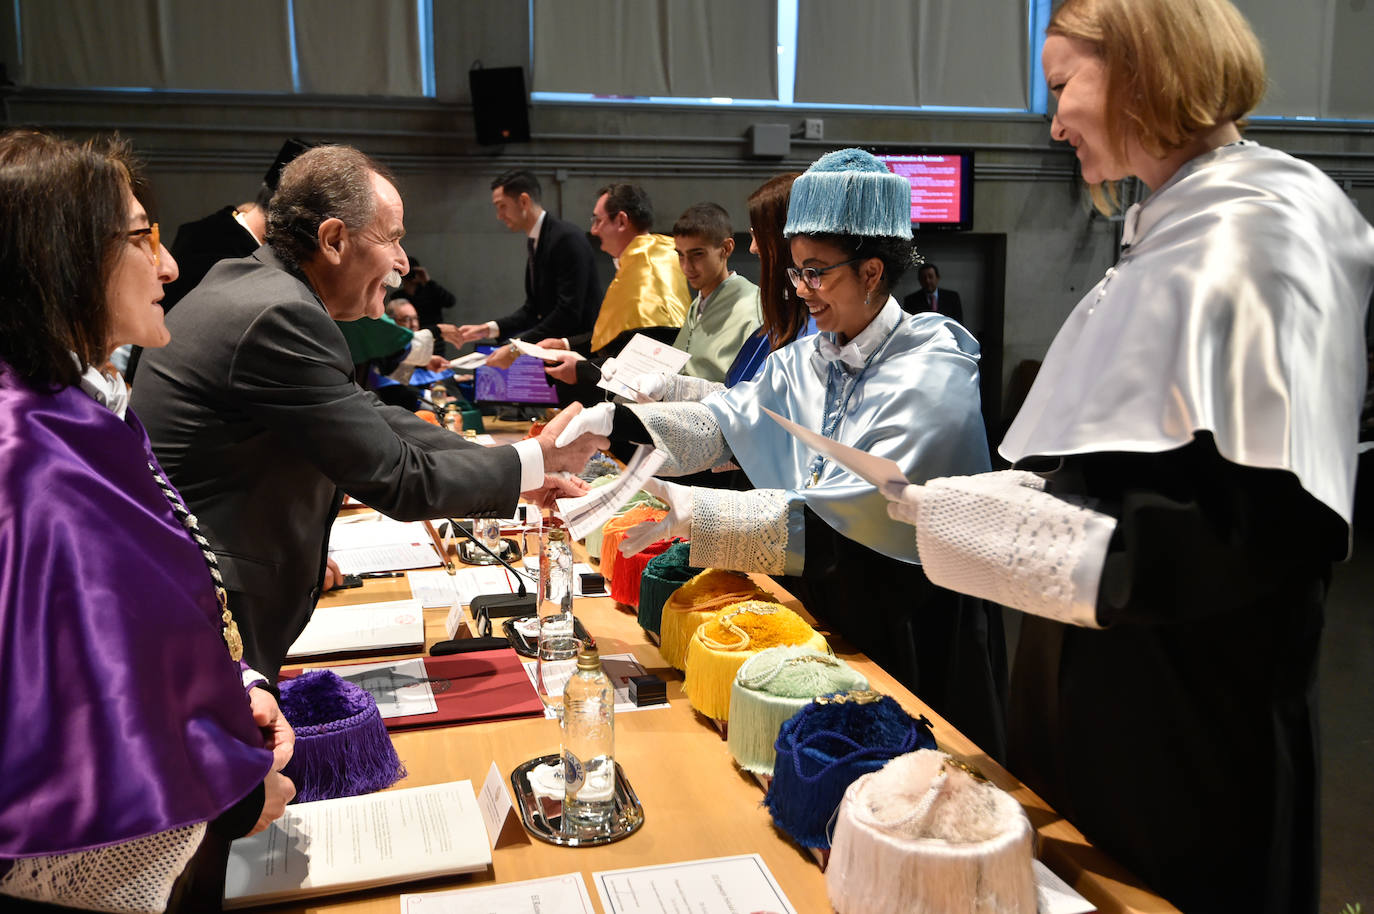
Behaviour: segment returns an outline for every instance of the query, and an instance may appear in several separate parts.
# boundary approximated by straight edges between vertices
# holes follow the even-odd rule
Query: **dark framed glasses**
[[[127,232],[128,237],[135,240],[135,244],[148,245],[155,268],[160,267],[160,253],[161,247],[159,225],[155,221],[147,227],[133,230]]]
[[[866,257],[856,257],[845,261],[821,268],[808,267],[799,269],[794,267],[785,268],[791,282],[795,285],[804,283],[807,287],[813,290],[819,290],[821,286],[821,277],[829,271],[867,259]]]

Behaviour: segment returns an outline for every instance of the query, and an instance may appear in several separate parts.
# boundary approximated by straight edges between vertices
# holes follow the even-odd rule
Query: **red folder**
[[[389,731],[512,718],[543,716],[544,705],[523,667],[519,656],[512,648],[422,658],[437,707],[437,712],[388,718],[384,722]],[[279,678],[288,679],[300,675],[304,669],[282,670]],[[336,669],[361,664],[328,664]]]

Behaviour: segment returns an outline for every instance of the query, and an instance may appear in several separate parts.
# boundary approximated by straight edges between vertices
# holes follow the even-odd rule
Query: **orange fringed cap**
[[[660,521],[667,515],[668,511],[645,504],[635,506],[622,515],[611,518],[605,523],[602,542],[600,571],[607,582],[613,581],[615,566],[620,558],[619,547],[630,529],[641,523]]]
[[[731,687],[740,667],[757,652],[774,647],[808,647],[829,654],[830,649],[824,637],[794,611],[778,603],[760,600],[750,600],[728,606],[714,614],[700,625],[690,639],[686,657],[684,690],[694,708],[709,717],[728,721]]]
[[[749,600],[774,601],[774,595],[758,587],[745,574],[717,569],[707,569],[686,582],[671,595],[664,605],[660,630],[660,652],[667,663],[680,671],[685,668],[688,644],[699,625],[727,606]]]

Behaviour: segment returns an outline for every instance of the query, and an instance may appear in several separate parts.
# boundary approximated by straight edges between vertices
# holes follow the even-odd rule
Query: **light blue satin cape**
[[[820,339],[834,334],[815,334],[771,353],[756,377],[703,400],[717,420],[730,450],[755,487],[787,490],[789,497],[788,573],[799,573],[804,555],[803,506],[808,506],[837,532],[884,555],[913,564],[919,563],[910,526],[889,519],[884,496],[869,484],[832,461],[826,461],[816,485],[808,487],[814,454],[763,412],[765,407],[820,433],[826,392],[827,365],[817,353]],[[902,315],[890,339],[860,380],[833,437],[841,442],[895,461],[914,484],[938,477],[981,473],[989,470],[989,453],[980,407],[977,341],[958,322],[931,312],[909,315]]]

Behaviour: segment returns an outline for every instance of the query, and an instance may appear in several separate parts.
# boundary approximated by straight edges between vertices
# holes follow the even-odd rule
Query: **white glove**
[[[669,376],[662,373],[647,373],[638,375],[631,386],[637,390],[637,399],[639,403],[655,402],[661,400],[668,389],[669,381]]]
[[[607,438],[612,430],[614,411],[614,403],[600,403],[592,407],[584,410],[573,418],[555,441],[555,447],[564,448],[587,433]]]
[[[677,537],[690,539],[693,497],[691,487],[665,482],[652,477],[645,484],[642,490],[668,503],[670,512],[660,521],[640,524],[630,529],[619,547],[620,554],[626,557],[636,554],[656,542]]]
[[[609,357],[600,365],[601,381],[609,381],[615,378],[619,367],[617,360],[613,357]]]
[[[903,485],[899,483],[889,483],[882,486],[881,491],[888,500],[888,514],[894,520],[917,526],[920,503],[924,492],[924,487],[920,485]]]

